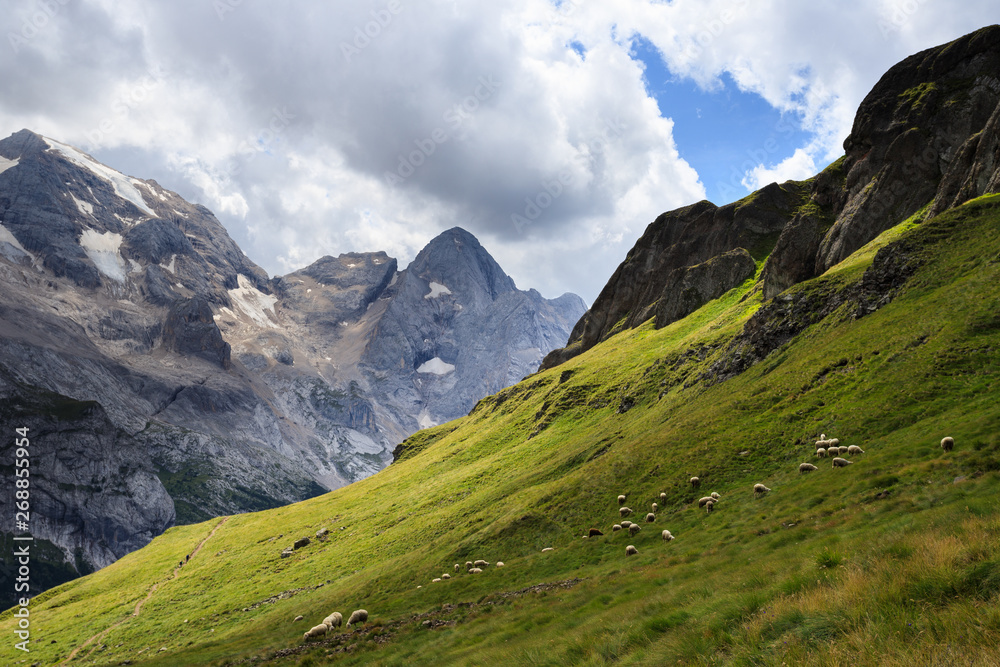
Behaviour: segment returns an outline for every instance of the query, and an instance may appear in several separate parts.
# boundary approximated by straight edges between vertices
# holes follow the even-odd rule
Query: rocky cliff
[[[844,142],[845,155],[809,181],[770,185],[744,199],[719,208],[705,201],[664,214],[651,223],[590,309],[573,328],[568,345],[547,355],[542,367],[551,367],[588,349],[625,327],[635,327],[655,316],[656,327],[665,326],[754,275],[746,261],[731,253],[742,248],[762,267],[759,278],[765,298],[771,299],[793,285],[822,273],[888,229],[912,216],[924,219],[1000,187],[1000,26],[990,26],[938,47],[911,56],[889,70],[861,103],[850,135]],[[704,264],[710,260],[717,265],[712,272]]]
[[[325,492],[376,472],[392,461],[393,447],[418,429],[466,414],[477,400],[532,373],[545,353],[566,342],[571,324],[586,310],[581,300],[571,295],[548,301],[533,291],[521,292],[473,236],[456,227],[437,238],[403,272],[385,252],[351,253],[321,259],[298,272],[272,279],[244,255],[212,213],[151,182],[126,176],[66,144],[23,130],[0,142],[0,401],[3,430],[27,426],[35,438],[33,535],[49,546],[38,566],[51,569],[50,582],[103,566],[145,543],[173,523],[277,506]],[[3,498],[0,531],[8,538],[13,532],[13,514]],[[8,456],[13,439],[0,440],[0,452]]]

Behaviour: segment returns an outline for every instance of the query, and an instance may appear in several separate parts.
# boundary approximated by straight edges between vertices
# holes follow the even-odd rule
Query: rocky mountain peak
[[[429,283],[433,282],[447,287],[449,283],[457,288],[471,292],[478,291],[491,301],[503,294],[517,289],[514,282],[485,249],[474,235],[459,227],[454,227],[440,234],[429,242],[408,268],[409,275],[418,277]]]

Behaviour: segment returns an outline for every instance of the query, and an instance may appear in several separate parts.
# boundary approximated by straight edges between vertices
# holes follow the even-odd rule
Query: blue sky
[[[661,54],[648,39],[638,36],[632,39],[631,57],[643,64],[646,92],[657,101],[662,116],[674,120],[673,136],[680,154],[699,174],[709,200],[720,206],[747,195],[751,190],[743,185],[746,172],[762,163],[770,167],[793,155],[796,149],[808,143],[812,135],[801,128],[801,119],[796,113],[781,113],[757,93],[742,91],[728,72],[719,76],[714,87],[706,90],[691,79],[673,75],[664,64]]]

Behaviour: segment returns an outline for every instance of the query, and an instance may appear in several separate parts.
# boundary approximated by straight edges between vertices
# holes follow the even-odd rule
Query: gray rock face
[[[0,177],[0,396],[20,411],[2,413],[5,429],[22,420],[39,432],[46,453],[38,463],[47,491],[34,508],[36,535],[47,544],[52,583],[102,566],[145,543],[171,523],[273,507],[310,497],[378,472],[391,462],[393,447],[418,429],[465,414],[477,400],[534,371],[543,353],[565,342],[571,325],[585,309],[573,294],[549,301],[532,291],[521,292],[472,235],[454,228],[434,241],[405,272],[382,251],[323,258],[298,272],[271,280],[243,254],[210,212],[151,182],[122,175],[69,146],[24,130],[0,142],[6,168]],[[9,499],[0,498],[0,533],[12,533]],[[87,405],[68,421],[60,417],[63,405]]]
[[[756,265],[749,252],[742,248],[737,248],[695,266],[676,269],[671,275],[657,304],[655,318],[656,326],[661,327],[684,317],[697,309],[709,301],[721,296],[726,292],[753,277],[756,271]]]

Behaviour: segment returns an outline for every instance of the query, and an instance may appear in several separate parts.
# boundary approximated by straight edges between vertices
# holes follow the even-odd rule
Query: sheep
[[[799,464],[799,473],[803,473],[817,470],[818,468],[814,465],[810,463],[804,462]]]
[[[482,569],[478,568],[473,568],[469,570],[470,575],[471,574],[477,574],[482,572]]]
[[[626,555],[628,556],[635,555],[638,553],[636,547],[632,545],[628,545],[626,548]]]
[[[441,578],[446,580],[451,578],[451,575],[446,573],[444,575],[443,573]]]
[[[588,537],[601,536],[605,535],[604,534],[601,530],[594,528],[593,528],[589,530]]]
[[[628,527],[633,523],[629,520],[625,520],[620,522],[620,524],[624,529],[628,529]]]
[[[825,440],[826,439],[826,435],[824,434],[820,434],[820,438],[821,440]]]
[[[325,634],[329,631],[329,627],[325,624],[320,624],[313,627],[308,631],[304,633],[303,639],[307,641],[312,638],[321,636]]]
[[[713,502],[716,500],[712,497],[710,496],[706,496],[699,499],[698,504],[699,507],[703,507],[709,502]]]
[[[841,441],[837,438],[832,438],[834,439],[829,440],[830,444],[834,446],[839,446],[840,442]]]
[[[852,445],[847,448],[847,453],[850,455],[857,455],[866,453],[858,445]]]
[[[441,581],[443,579],[439,578],[434,578],[433,580],[432,578],[432,583],[436,583]]]
[[[828,447],[831,443],[825,439],[821,439],[816,441],[815,446],[818,448],[824,447]]]
[[[618,498],[618,503],[620,506],[624,505],[624,504],[626,500],[626,496],[624,495],[619,495]]]
[[[651,523],[655,521],[655,514],[653,513],[647,513],[645,520],[647,523]]]
[[[618,524],[614,524],[612,527],[612,531],[615,532],[622,530],[622,525]]]
[[[946,437],[941,440],[941,447],[945,452],[951,451],[954,447],[954,439],[951,437]]]
[[[690,478],[689,482],[691,485],[693,489],[695,489],[699,488],[700,484],[700,480],[699,478],[695,476]]]
[[[715,502],[711,500],[705,504],[706,513],[710,513],[713,511]]]
[[[342,614],[339,612],[335,612],[323,619],[322,623],[326,625],[331,629],[335,627],[340,627],[342,624]]]
[[[841,467],[845,467],[848,465],[852,464],[852,462],[842,458],[838,457],[833,459],[832,464],[833,468]]]
[[[360,624],[367,622],[368,618],[368,612],[363,609],[353,611],[345,627],[350,627],[351,625]]]
[[[633,536],[638,533],[641,529],[641,527],[637,524],[631,524],[629,527],[629,532],[630,536]]]
[[[299,615],[294,618],[293,622],[297,622],[303,620],[304,620],[304,616],[300,615]]]
[[[765,494],[771,490],[763,484],[759,483],[756,483],[753,488],[754,494],[756,496],[761,496]]]
[[[661,502],[665,503],[667,499],[667,495],[664,491],[659,494],[660,502]]]
[[[634,511],[627,507],[622,506],[619,511],[620,515],[620,517],[624,517],[629,516]]]
[[[542,553],[549,552],[554,550],[554,548],[550,547],[549,547],[541,549]]]
[[[467,570],[471,569],[473,567],[473,563],[470,561],[466,561],[465,566]]]
[[[653,502],[651,506],[652,510],[653,513],[657,512],[659,507],[657,503],[655,502]]]
[[[459,572],[460,570],[460,564],[456,563],[454,566],[454,570],[455,572]]]
[[[719,500],[720,496],[717,492],[712,492],[710,495],[713,500]]]
[[[827,455],[827,450],[824,448],[820,448],[816,450],[815,455],[820,458],[825,458]]]
[[[499,568],[504,567],[504,563],[502,561],[498,561],[495,566],[495,567]]]
[[[674,539],[674,537],[669,530],[663,530],[661,534],[662,536],[663,541],[670,541]]]
[[[490,564],[486,561],[481,559],[477,559],[474,563],[474,567],[484,568],[488,566]]]

